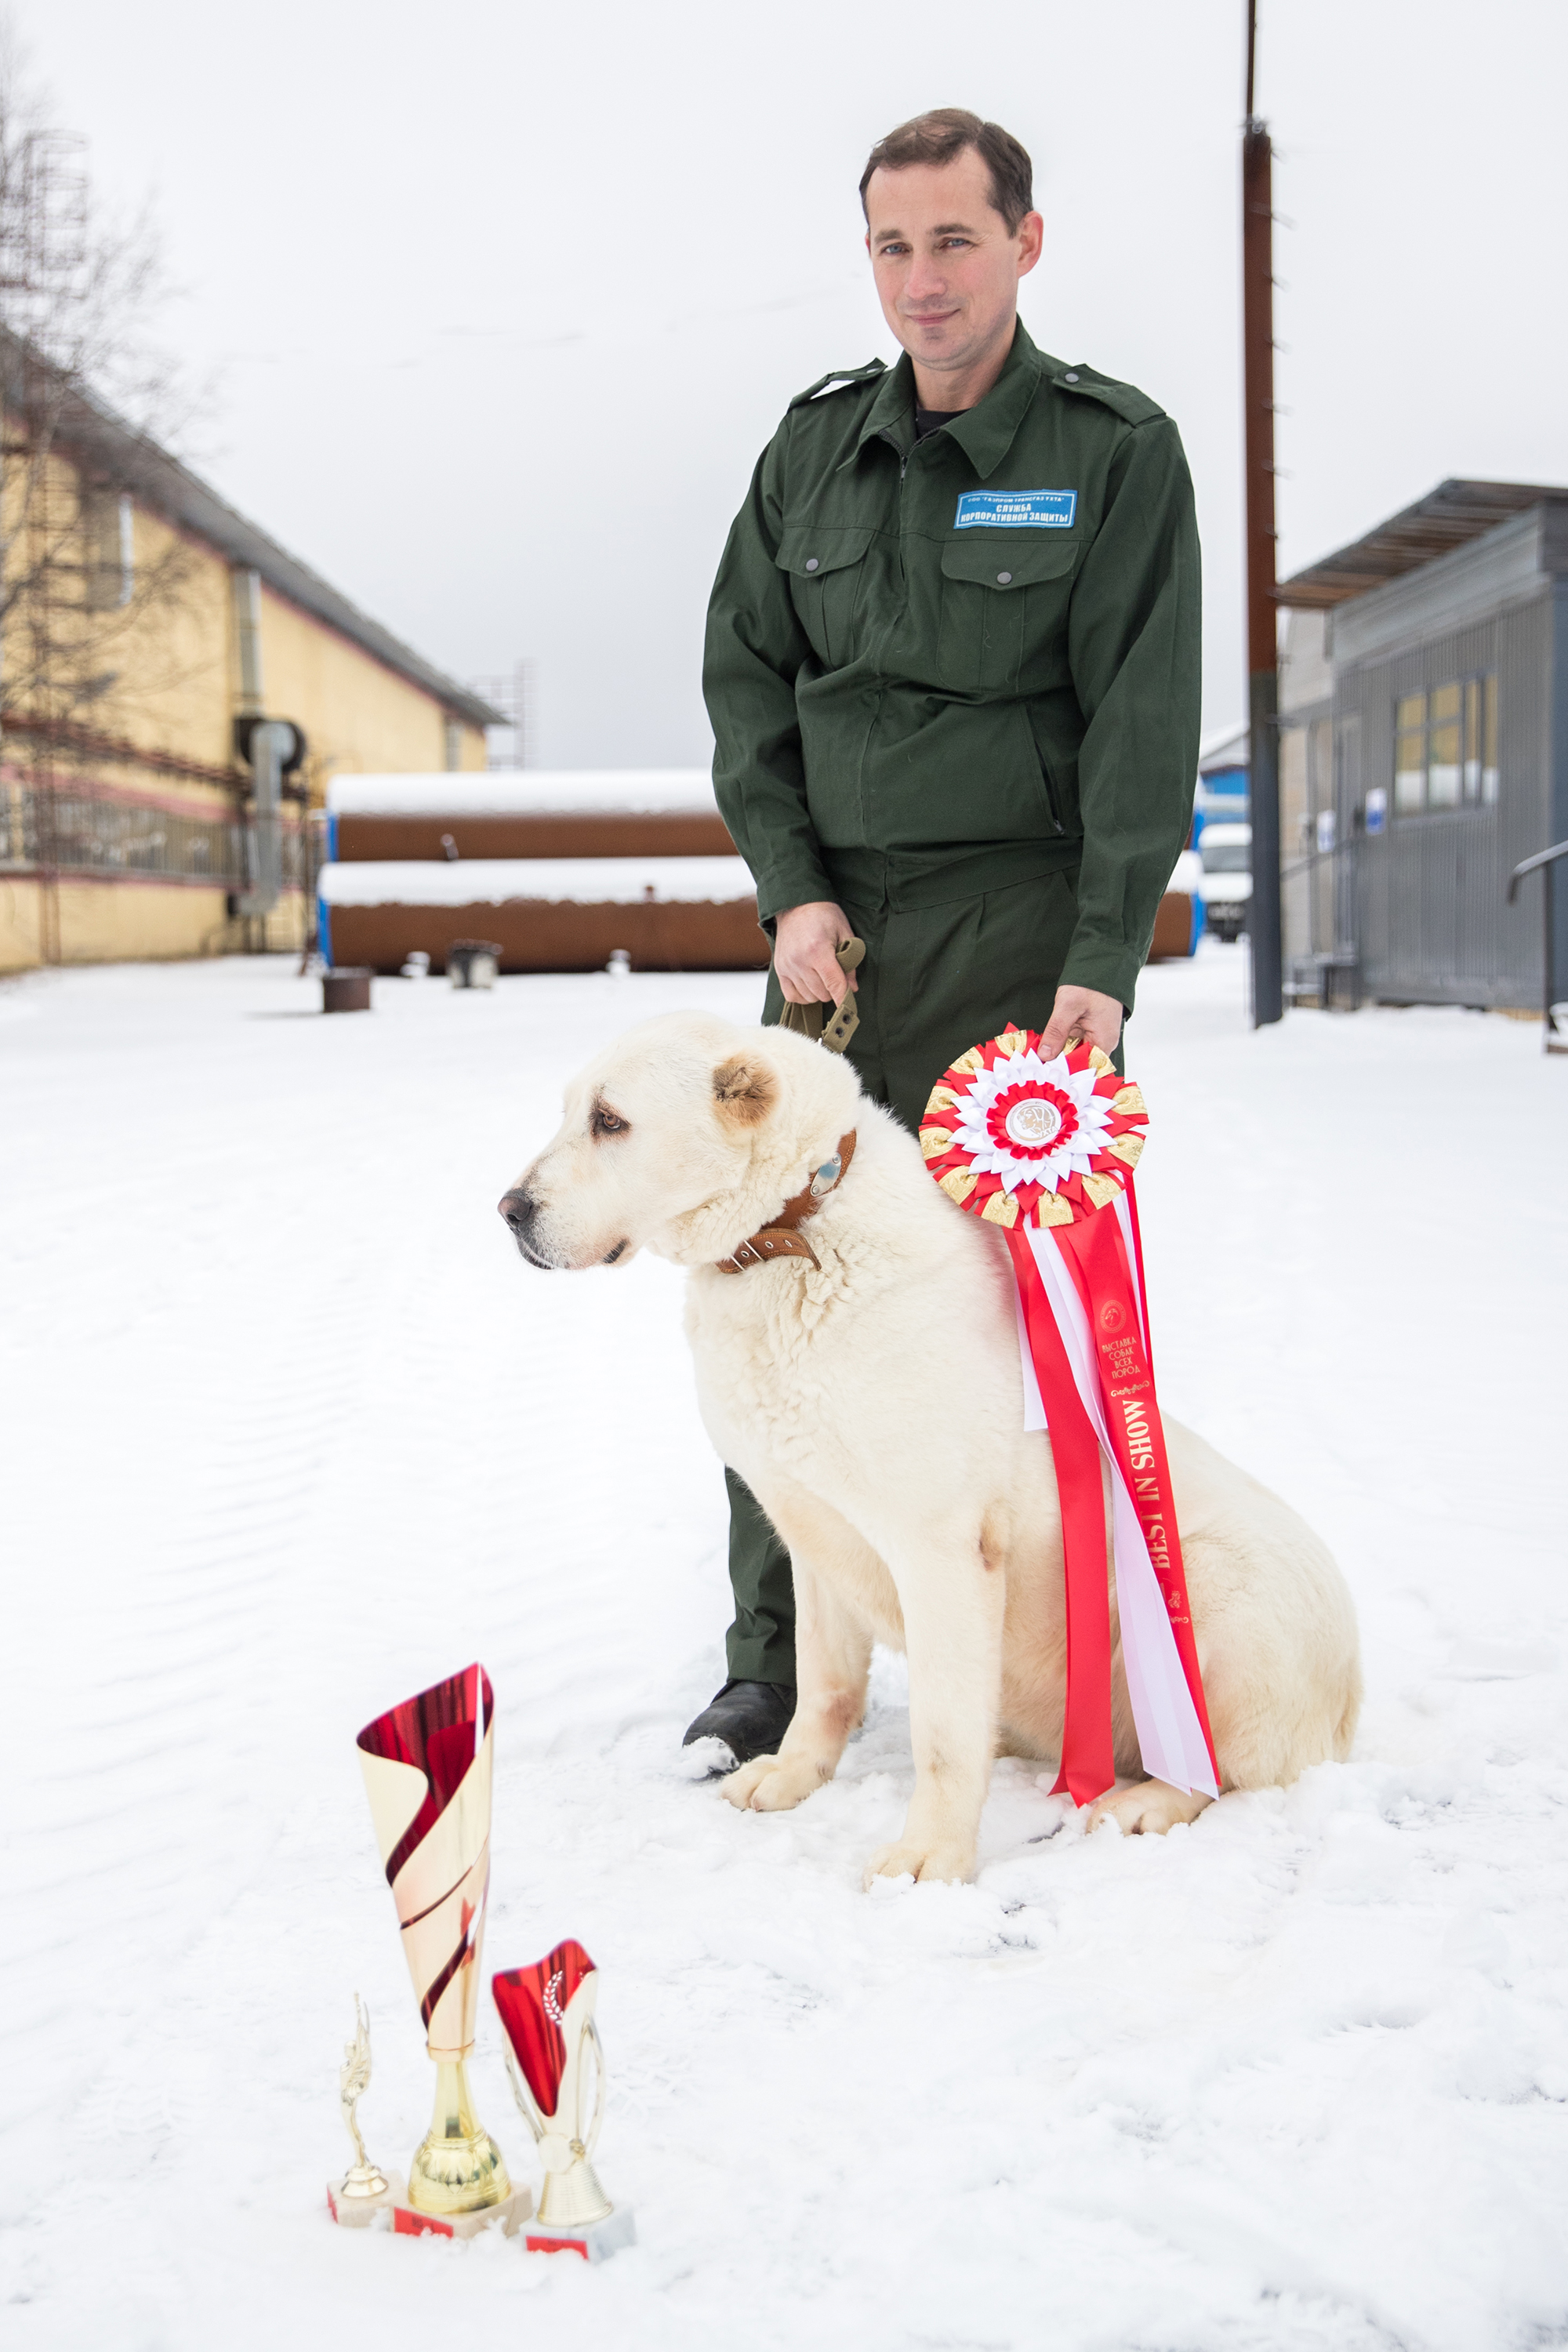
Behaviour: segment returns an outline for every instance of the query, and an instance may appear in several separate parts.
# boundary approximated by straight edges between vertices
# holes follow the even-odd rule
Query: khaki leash
[[[859,1025],[853,991],[847,990],[841,1004],[836,1007],[816,1003],[799,1004],[786,1002],[779,1025],[825,1045],[829,1051],[843,1052]],[[865,943],[853,936],[836,949],[837,961],[847,975],[855,971],[865,960]]]

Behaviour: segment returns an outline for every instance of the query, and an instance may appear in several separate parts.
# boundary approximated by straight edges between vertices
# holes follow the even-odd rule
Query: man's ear
[[[721,1117],[740,1128],[752,1129],[761,1125],[772,1113],[779,1098],[779,1081],[773,1069],[755,1051],[738,1053],[718,1066],[713,1074],[714,1097]]]

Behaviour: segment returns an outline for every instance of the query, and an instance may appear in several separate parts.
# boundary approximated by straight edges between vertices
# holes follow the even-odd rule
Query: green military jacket
[[[917,444],[909,357],[828,377],[795,399],[762,458],[724,551],[710,601],[704,667],[720,810],[755,877],[764,921],[796,903],[836,898],[835,853],[880,852],[902,877],[970,876],[976,892],[1076,866],[1079,916],[1062,980],[1109,992],[1131,1009],[1154,915],[1191,824],[1200,722],[1200,564],[1190,479],[1175,425],[1134,388],[1040,353],[1020,322],[1003,373],[980,403]]]

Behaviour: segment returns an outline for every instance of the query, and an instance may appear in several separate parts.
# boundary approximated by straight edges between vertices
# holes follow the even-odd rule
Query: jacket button
[[[1064,377],[1064,381],[1070,384],[1078,383],[1079,379],[1077,372],[1067,372]]]
[[[996,576],[998,583],[1005,586],[1011,583],[1013,576],[1010,571],[998,572]]]
[[[813,557],[806,560],[805,569],[809,572],[815,572],[819,566],[819,559]]]

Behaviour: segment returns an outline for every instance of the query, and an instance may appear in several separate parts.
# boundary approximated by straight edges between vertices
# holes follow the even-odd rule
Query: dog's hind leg
[[[961,1880],[973,1873],[979,1824],[995,1749],[1005,1589],[1003,1570],[987,1563],[977,1535],[972,1544],[940,1547],[930,1535],[900,1548],[898,1580],[902,1602],[910,1674],[911,1737],[917,1780],[901,1838],[875,1853],[865,1878],[910,1874],[918,1880]]]
[[[848,1738],[863,1718],[872,1641],[870,1628],[811,1549],[864,1549],[843,1522],[829,1529],[818,1507],[806,1515],[783,1507],[773,1496],[772,1515],[791,1547],[795,1587],[797,1696],[795,1712],[774,1757],[755,1758],[723,1780],[721,1792],[736,1806],[763,1811],[789,1810],[833,1777]]]

